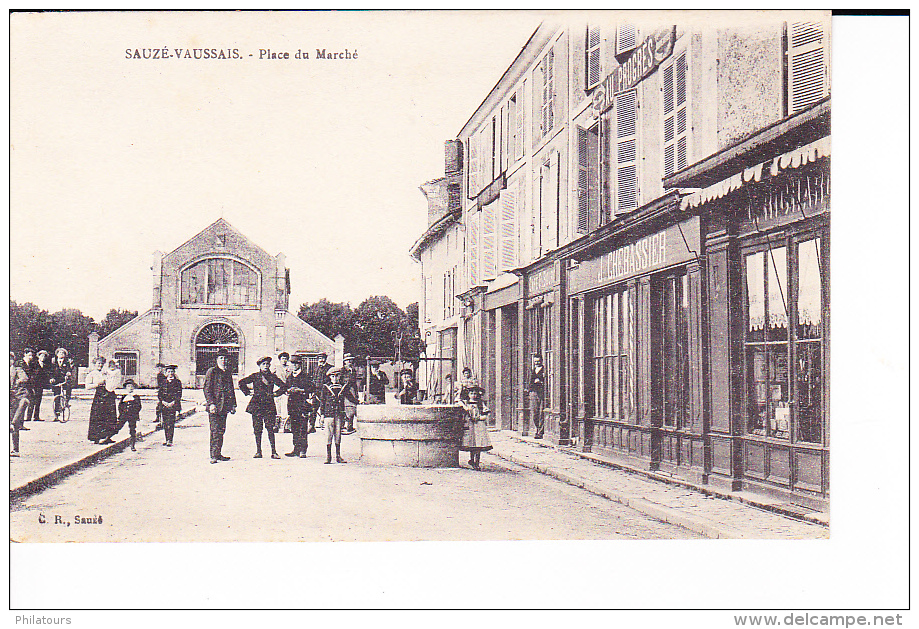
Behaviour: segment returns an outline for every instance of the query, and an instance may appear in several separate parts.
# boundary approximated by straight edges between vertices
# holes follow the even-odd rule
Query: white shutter
[[[665,177],[688,166],[689,115],[689,85],[688,68],[686,52],[684,51],[673,59],[662,71],[663,127],[663,172]]]
[[[518,267],[518,236],[517,232],[518,224],[517,187],[506,188],[500,192],[500,222],[499,226],[500,252],[500,270],[504,271]]]
[[[469,287],[477,285],[479,281],[479,223],[481,212],[475,212],[467,214],[467,226],[466,224],[468,242],[467,259],[466,257]]]
[[[524,152],[525,130],[525,92],[526,82],[524,81],[517,93],[516,124],[515,149],[515,157],[519,159],[523,156]]]
[[[617,27],[616,36],[616,54],[617,56],[634,49],[638,44],[638,31],[635,25],[631,24],[621,24]]]
[[[600,43],[601,39],[599,26],[595,26],[587,25],[585,49],[585,89],[590,89],[597,85],[600,81]]]
[[[638,207],[639,196],[638,163],[638,145],[637,90],[633,89],[616,95],[615,101],[616,149],[614,157],[615,161],[616,189],[616,214],[632,211]]]
[[[493,201],[483,207],[480,213],[482,221],[481,230],[481,257],[482,261],[481,272],[481,276],[483,280],[493,279],[497,274],[496,263],[497,265],[497,254],[496,249],[497,245],[496,222],[498,201]]]
[[[542,252],[550,251],[556,248],[558,242],[559,214],[559,171],[560,163],[558,151],[553,151],[550,155],[549,162],[543,166],[541,181],[541,208],[543,227]]]
[[[828,92],[825,33],[822,24],[818,22],[793,22],[788,25],[788,93],[789,115],[803,110],[826,96]]]
[[[478,192],[478,173],[479,163],[478,158],[477,135],[473,134],[467,141],[468,145],[467,153],[468,157],[467,197],[471,199],[475,198]]]
[[[554,60],[554,50],[550,48],[548,52],[543,58],[540,64],[540,72],[542,79],[541,118],[540,135],[544,136],[550,132],[554,125],[554,111],[555,83]]]

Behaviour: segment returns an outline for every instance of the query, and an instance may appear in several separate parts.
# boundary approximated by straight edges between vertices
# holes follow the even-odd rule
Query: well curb
[[[129,436],[104,448],[82,457],[44,474],[17,487],[10,489],[10,503],[41,492],[70,475],[122,451],[130,445],[130,436]],[[192,415],[197,412],[197,405],[179,413],[176,422]],[[146,432],[138,431],[137,437],[146,437],[162,429],[154,428]]]

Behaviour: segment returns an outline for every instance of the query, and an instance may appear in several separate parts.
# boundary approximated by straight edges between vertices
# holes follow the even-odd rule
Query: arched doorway
[[[240,343],[239,335],[233,327],[223,322],[214,322],[204,326],[198,333],[195,340],[196,374],[200,376],[205,375],[208,369],[216,364],[216,357],[219,350],[224,349],[228,351],[229,357],[227,364],[228,371],[232,374],[238,374]]]

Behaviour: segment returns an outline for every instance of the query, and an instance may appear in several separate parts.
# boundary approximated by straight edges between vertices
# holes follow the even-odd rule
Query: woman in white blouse
[[[85,385],[87,389],[96,389],[91,407],[88,433],[87,438],[94,443],[99,444],[115,443],[111,438],[117,429],[117,415],[115,390],[120,383],[121,374],[113,360],[109,362],[109,368],[105,369],[106,362],[104,357],[96,357],[92,362],[92,368],[86,376]],[[115,368],[110,367],[114,364]]]

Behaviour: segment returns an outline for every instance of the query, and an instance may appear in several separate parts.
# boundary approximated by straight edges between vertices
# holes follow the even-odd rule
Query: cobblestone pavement
[[[495,448],[494,453],[503,458],[588,490],[666,521],[679,524],[708,537],[776,539],[818,539],[829,538],[829,528],[798,520],[731,500],[707,496],[700,492],[650,479],[641,475],[608,467],[582,459],[556,448],[527,443],[504,432],[489,433]]]
[[[231,414],[223,452],[233,460],[215,465],[209,464],[207,415],[199,412],[178,424],[174,447],[166,448],[158,438],[147,438],[134,453],[127,450],[81,471],[38,494],[11,505],[11,539],[26,542],[171,541],[325,541],[591,539],[692,539],[700,536],[684,528],[660,521],[617,503],[489,455],[482,458],[485,470],[372,467],[359,463],[359,438],[345,437],[343,455],[350,463],[325,466],[325,433],[312,435],[307,459],[282,457],[291,447],[291,435],[279,435],[280,460],[252,458],[254,447],[249,414]]]

